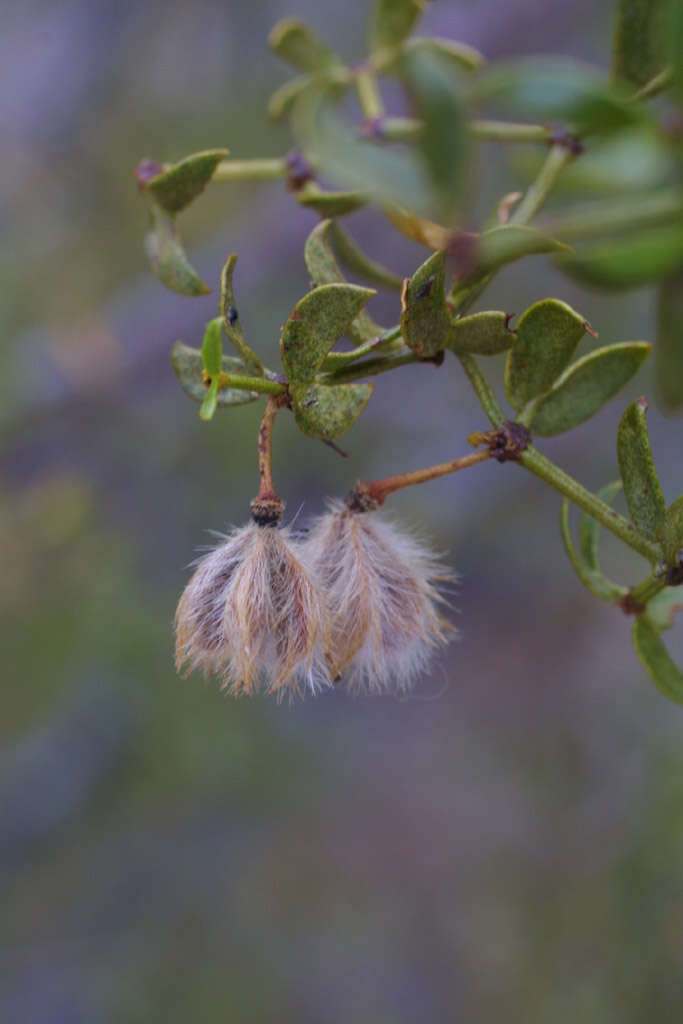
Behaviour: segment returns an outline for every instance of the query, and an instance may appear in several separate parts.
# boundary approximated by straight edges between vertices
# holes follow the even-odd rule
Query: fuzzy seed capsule
[[[438,609],[445,601],[437,588],[454,577],[420,539],[383,520],[374,511],[358,510],[336,503],[316,523],[306,543],[307,553],[325,596],[331,628],[332,673],[335,678],[345,677],[351,689],[374,692],[407,689],[426,668],[434,649],[454,635],[454,629]]]
[[[178,670],[200,668],[207,675],[222,676],[224,687],[232,694],[249,694],[261,689],[271,693],[296,695],[305,690],[313,692],[330,683],[325,652],[329,641],[326,610],[302,549],[272,517],[272,509],[258,509],[254,513],[255,522],[231,532],[224,542],[200,559],[178,605],[176,616],[176,665]]]

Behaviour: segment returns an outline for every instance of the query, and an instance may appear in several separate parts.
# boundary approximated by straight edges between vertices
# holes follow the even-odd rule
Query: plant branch
[[[264,159],[224,160],[219,163],[211,178],[212,183],[222,183],[263,180],[273,180],[287,177],[290,172],[284,158],[262,158]]]
[[[349,506],[358,510],[367,510],[381,506],[390,494],[405,487],[419,485],[488,460],[492,457],[492,451],[487,448],[444,463],[432,466],[419,470],[368,482],[359,482],[353,489],[347,499]]]
[[[285,394],[287,390],[286,385],[273,380],[240,375],[234,375],[221,372],[219,380],[219,390],[227,388],[255,392],[261,394],[273,396],[279,396]]]
[[[561,493],[599,522],[607,529],[653,564],[662,559],[659,545],[645,537],[624,517],[619,514],[609,505],[585,488],[543,455],[534,446],[530,446],[519,455],[519,464]]]
[[[258,462],[260,483],[256,501],[270,500],[278,497],[273,484],[272,465],[272,435],[275,416],[284,403],[284,397],[271,396],[267,402],[258,432]]]
[[[666,89],[670,85],[673,80],[673,69],[669,67],[657,74],[636,92],[633,98],[636,101],[649,99],[657,95]]]
[[[474,137],[483,141],[514,142],[547,142],[550,135],[549,129],[542,125],[503,122],[494,120],[475,120],[470,123],[470,131]],[[422,122],[418,119],[405,117],[386,117],[375,115],[372,122],[365,130],[366,134],[381,140],[396,141],[412,141],[418,138],[423,128]]]
[[[328,354],[323,365],[323,370],[333,372],[348,365],[369,354],[380,352],[384,353],[399,352],[404,348],[401,336],[400,326],[397,326],[379,336],[368,341],[347,352],[333,352]]]
[[[554,185],[561,171],[572,159],[574,155],[568,147],[559,143],[552,146],[536,178],[529,187],[523,199],[510,217],[509,223],[513,225],[525,225],[530,222],[543,204]]]
[[[666,577],[662,575],[649,577],[636,586],[630,589],[628,593],[629,599],[636,605],[642,606],[644,608],[653,597],[667,587]]]
[[[505,419],[504,414],[489,384],[481,370],[474,356],[468,353],[456,353],[459,360],[486,414],[494,428],[498,429],[502,426]]]
[[[543,125],[520,123],[512,123],[493,120],[474,120],[470,126],[473,136],[481,140],[488,141],[511,142],[547,142],[550,135],[549,129]]]
[[[364,66],[356,72],[355,77],[356,88],[361,109],[365,118],[372,121],[383,117],[385,109],[379,90],[375,73]]]
[[[318,379],[318,383],[328,386],[332,386],[353,381],[393,370],[409,364],[430,361],[421,359],[412,352],[406,352],[405,354],[366,360],[338,370],[333,372],[322,374]]]

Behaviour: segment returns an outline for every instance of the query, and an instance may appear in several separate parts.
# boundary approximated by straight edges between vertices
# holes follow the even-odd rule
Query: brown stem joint
[[[489,450],[490,456],[501,463],[509,461],[519,461],[522,453],[526,450],[531,442],[531,433],[523,424],[512,421],[505,420],[502,427],[496,430],[474,433],[469,435],[468,440],[473,446],[486,445]]]

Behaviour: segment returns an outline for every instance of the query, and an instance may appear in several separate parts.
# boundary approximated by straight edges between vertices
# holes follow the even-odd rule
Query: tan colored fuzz
[[[455,633],[454,629],[438,610],[444,600],[436,586],[454,578],[422,541],[380,518],[376,512],[353,512],[347,506],[335,503],[318,521],[306,542],[307,553],[323,588],[331,626],[331,647],[333,676],[344,678],[352,689],[369,691],[406,690],[426,668],[434,649]]]
[[[176,615],[176,667],[201,668],[205,673],[222,677],[224,686],[232,694],[250,694],[261,689],[269,693],[299,695],[306,690],[314,692],[330,682],[325,655],[328,630],[325,609],[300,547],[293,542],[287,530],[250,524],[232,532],[224,542],[198,561],[196,569],[179,602]]]

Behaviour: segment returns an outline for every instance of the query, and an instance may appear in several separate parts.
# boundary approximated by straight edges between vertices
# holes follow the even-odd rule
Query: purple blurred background
[[[429,533],[463,576],[456,601],[460,638],[409,698],[352,699],[338,692],[288,708],[270,700],[232,701],[199,679],[179,680],[172,667],[172,615],[190,561],[211,530],[242,521],[256,483],[252,447],[260,405],[225,411],[207,425],[178,387],[167,358],[176,338],[197,346],[217,299],[173,296],[149,273],[142,250],[146,213],[131,172],[143,155],[169,161],[194,150],[226,145],[234,156],[281,155],[292,145],[286,128],[266,123],[266,97],[288,74],[265,48],[269,27],[286,14],[306,18],[350,60],[361,53],[367,7],[295,0],[240,4],[29,2],[5,12],[0,51],[0,121],[6,141],[1,179],[0,514],[0,635],[5,669],[0,730],[0,1020],[20,1024],[207,1021],[388,1022],[438,1021],[623,1022],[679,1019],[683,1006],[683,716],[653,689],[629,645],[630,622],[583,591],[560,548],[558,497],[511,466],[488,465],[394,497],[391,512]],[[285,416],[276,426],[276,471],[291,514],[311,515],[359,478],[386,475],[459,455],[483,416],[455,362],[379,377],[368,411],[344,441],[348,461],[300,435]],[[250,342],[275,366],[279,325],[308,286],[301,249],[316,220],[277,184],[213,187],[183,217],[184,236],[194,265],[213,286],[227,251],[241,253],[235,280],[241,320]],[[545,51],[609,63],[611,5],[439,0],[430,5],[420,32],[456,37],[492,56]],[[551,294],[582,310],[605,342],[653,337],[653,299],[648,290],[606,296],[580,289],[535,256],[500,275],[485,305],[517,312]],[[618,419],[629,398],[654,390],[647,368],[629,391],[571,437],[546,442],[549,454],[593,489],[617,476],[614,441]],[[472,222],[527,177],[528,155],[490,146],[478,156],[480,185]],[[349,219],[353,236],[403,275],[422,258],[372,214]],[[680,430],[652,404],[650,434],[665,494],[680,491]],[[628,584],[643,576],[643,564],[605,540],[605,566]],[[397,319],[396,298],[373,300],[372,313],[389,324]]]

